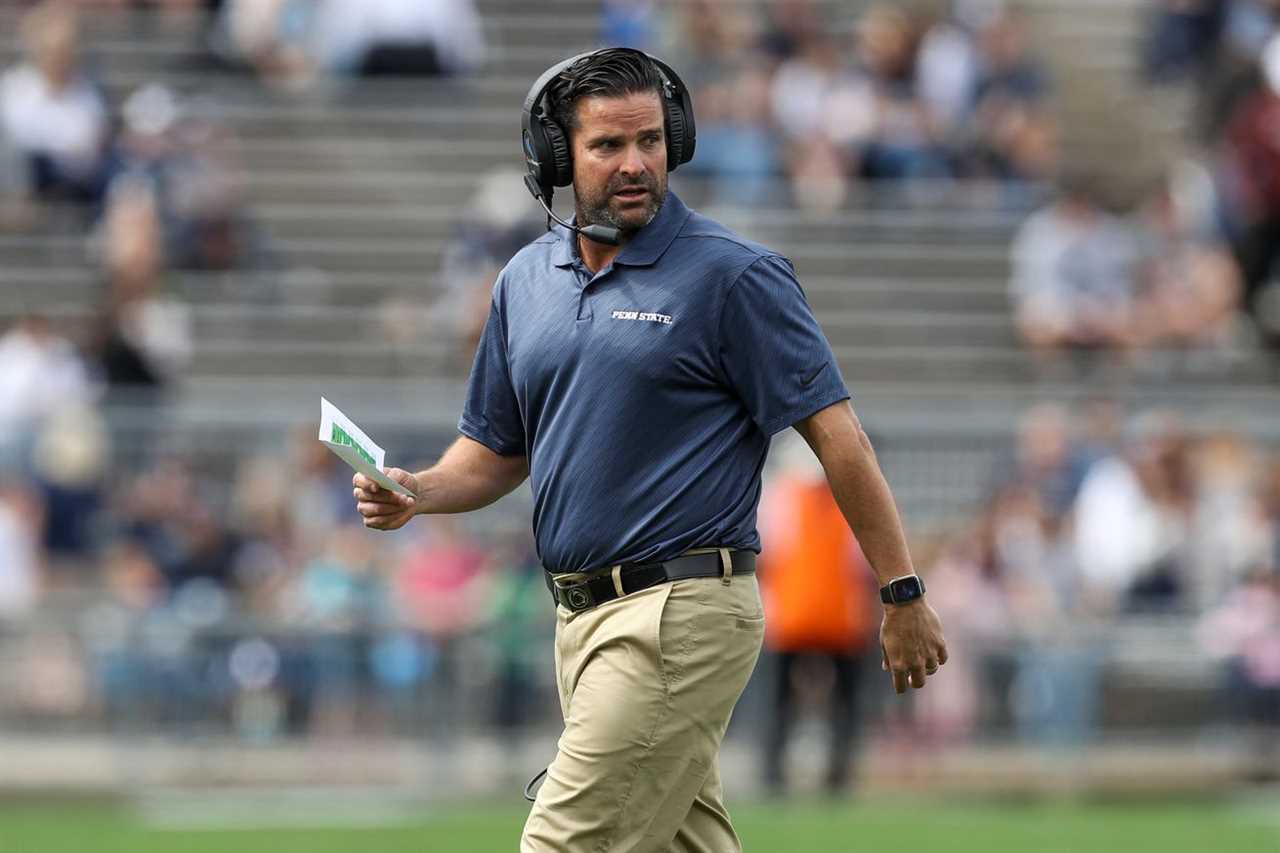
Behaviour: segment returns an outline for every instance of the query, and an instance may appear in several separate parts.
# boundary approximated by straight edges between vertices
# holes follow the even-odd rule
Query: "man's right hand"
[[[417,514],[417,504],[414,498],[406,497],[382,487],[362,473],[356,473],[353,477],[353,492],[358,510],[367,528],[382,530],[394,530],[400,528]],[[420,489],[417,478],[412,474],[400,468],[387,468],[384,473],[417,495]]]

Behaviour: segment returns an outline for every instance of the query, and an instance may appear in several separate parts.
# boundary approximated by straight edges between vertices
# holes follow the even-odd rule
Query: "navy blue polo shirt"
[[[533,527],[540,560],[552,571],[583,571],[617,563],[667,559],[694,547],[725,546],[760,551],[756,514],[770,435],[849,396],[829,345],[812,315],[789,260],[690,210],[671,192],[654,220],[634,236],[609,266],[592,275],[578,256],[572,232],[559,227],[520,250],[497,277],[489,316],[473,364],[459,431],[501,455],[527,455],[534,500]]]

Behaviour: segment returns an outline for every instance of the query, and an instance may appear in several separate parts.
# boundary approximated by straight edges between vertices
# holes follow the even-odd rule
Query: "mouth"
[[[649,194],[647,189],[643,187],[628,187],[614,193],[615,196],[626,201],[635,201],[643,199]]]

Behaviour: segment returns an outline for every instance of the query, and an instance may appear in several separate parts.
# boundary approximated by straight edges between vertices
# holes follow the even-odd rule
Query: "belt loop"
[[[730,552],[730,549],[723,547],[719,549],[722,569],[722,584],[727,586],[730,585],[733,572],[732,560]]]
[[[615,591],[620,598],[625,595],[621,580],[621,575],[622,565],[618,564],[612,567],[612,578]]]

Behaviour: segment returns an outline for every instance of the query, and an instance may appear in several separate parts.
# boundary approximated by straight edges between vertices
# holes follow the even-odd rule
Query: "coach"
[[[805,438],[823,465],[838,503],[883,585],[882,655],[897,692],[920,687],[947,657],[940,625],[913,570],[895,505],[830,351],[787,259],[688,209],[667,187],[667,173],[692,158],[696,137],[689,93],[671,68],[637,50],[607,49],[564,61],[538,78],[524,104],[523,138],[530,191],[548,206],[555,186],[574,185],[576,216],[519,251],[499,276],[470,378],[458,439],[434,467],[419,473],[388,471],[418,497],[402,498],[356,474],[354,495],[367,527],[397,529],[418,513],[459,513],[486,506],[530,478],[534,498],[533,529],[557,611],[556,668],[565,729],[521,837],[524,852],[740,851],[722,799],[717,753],[730,716],[759,655],[764,626],[754,567],[761,544],[755,518],[770,436],[792,425]]]

